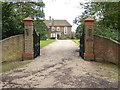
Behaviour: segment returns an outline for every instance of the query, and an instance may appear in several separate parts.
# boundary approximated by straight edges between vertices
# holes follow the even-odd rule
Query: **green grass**
[[[80,45],[80,40],[78,38],[77,40],[73,40],[76,44]]]
[[[105,63],[101,64],[101,66],[111,68],[118,69],[118,65],[117,65],[110,63]]]
[[[27,60],[25,61],[19,61],[7,62],[1,64],[3,65],[0,65],[1,68],[2,66],[2,72],[10,71],[10,70],[20,67],[29,63],[33,61],[31,60]],[[1,74],[1,69],[0,72]]]
[[[57,40],[41,40],[40,43],[40,48],[42,48],[55,41]]]
[[[103,67],[109,68],[113,69],[117,71],[118,69],[118,65],[117,65],[110,63],[106,62],[108,63],[101,63],[100,66]],[[114,79],[119,78],[120,78],[120,75],[119,77],[117,72],[109,71],[107,71],[108,75],[112,76],[110,77],[112,78],[116,78]]]

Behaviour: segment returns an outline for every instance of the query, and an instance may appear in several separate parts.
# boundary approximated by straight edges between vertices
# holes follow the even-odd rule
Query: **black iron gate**
[[[34,54],[34,58],[40,55],[40,34],[37,34],[36,30],[34,28],[33,35],[33,42]]]
[[[84,32],[84,28],[83,26],[83,30],[80,36],[80,51],[79,52],[81,57],[84,59],[84,36],[85,36]]]

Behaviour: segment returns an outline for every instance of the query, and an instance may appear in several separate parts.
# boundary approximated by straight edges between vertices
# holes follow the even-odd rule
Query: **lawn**
[[[33,61],[31,60],[26,60],[24,61],[18,61],[8,62],[2,63],[2,72],[9,71],[16,68],[20,67],[29,63]],[[1,69],[0,72],[1,74]],[[1,64],[0,66],[1,68]]]
[[[41,40],[40,43],[40,48],[42,48],[55,41],[57,40]]]
[[[73,40],[76,44],[80,45],[80,40],[78,38],[77,40]]]

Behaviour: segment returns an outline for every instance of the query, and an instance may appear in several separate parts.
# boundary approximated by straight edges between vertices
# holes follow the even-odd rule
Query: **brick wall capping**
[[[28,17],[24,19],[22,20],[24,21],[33,21],[33,19],[29,17]]]
[[[119,45],[120,45],[120,42],[117,41],[110,38],[104,37],[106,36],[98,35],[94,35],[94,36],[107,39],[110,40],[115,43]]]
[[[94,22],[94,19],[89,17],[88,18],[83,21],[85,22]]]

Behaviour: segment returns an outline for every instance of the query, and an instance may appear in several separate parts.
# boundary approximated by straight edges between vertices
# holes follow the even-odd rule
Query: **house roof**
[[[45,20],[45,24],[48,26],[73,26],[65,20]]]

